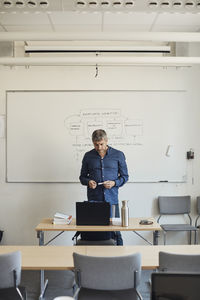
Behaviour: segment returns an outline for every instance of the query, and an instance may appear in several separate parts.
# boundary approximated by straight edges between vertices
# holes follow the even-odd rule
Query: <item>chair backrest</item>
[[[159,252],[159,271],[162,272],[173,272],[196,273],[200,273],[200,254],[198,255],[192,255],[188,254],[182,255],[184,254],[177,254],[164,252],[160,251],[162,252]]]
[[[131,254],[131,255],[112,257],[97,257],[84,255],[73,253],[74,264],[75,268],[75,275],[76,281],[79,287],[102,290],[121,290],[125,289],[136,288],[140,282],[141,272],[141,257],[140,253]]]
[[[172,214],[170,215],[181,214],[189,214],[191,209],[191,197],[189,196],[159,196],[158,199],[160,214],[163,215]]]
[[[21,253],[20,251],[16,251],[11,253],[5,254],[1,254],[0,257],[0,288],[6,288],[15,287],[19,285],[20,284],[21,276]]]
[[[197,199],[197,212],[200,216],[200,196],[198,196]]]
[[[199,300],[200,290],[200,273],[167,273],[153,272],[151,276],[151,300],[190,300]]]

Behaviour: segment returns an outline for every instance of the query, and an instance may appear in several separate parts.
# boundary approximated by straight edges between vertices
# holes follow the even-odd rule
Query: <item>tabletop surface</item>
[[[133,253],[140,252],[142,257],[142,269],[155,269],[158,265],[158,252],[163,251],[172,253],[187,254],[200,254],[200,245],[173,245],[146,246],[140,246],[46,246],[0,246],[0,254],[12,252],[18,250],[20,250],[22,254],[22,269],[27,270],[69,270],[73,269],[73,262],[72,253],[74,252],[86,255],[95,256],[116,256],[127,255]]]
[[[150,217],[148,218],[129,218],[129,226],[127,227],[123,227],[120,225],[95,226],[81,226],[76,225],[76,220],[72,219],[71,223],[68,225],[58,225],[52,224],[53,219],[51,218],[44,219],[36,226],[35,230],[38,231],[158,231],[162,230],[160,226],[155,220],[154,218]],[[140,225],[139,222],[143,219],[147,219],[153,221],[153,224],[149,225]]]

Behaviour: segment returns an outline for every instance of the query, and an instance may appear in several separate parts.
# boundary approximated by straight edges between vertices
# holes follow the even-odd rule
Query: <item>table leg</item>
[[[39,246],[43,246],[44,244],[44,231],[37,231],[37,237],[39,240]]]
[[[45,281],[44,274],[44,270],[40,270],[40,293],[39,300],[42,300],[44,297],[45,292],[48,284],[48,280]],[[39,246],[44,246],[44,231],[38,231],[37,234],[37,236],[39,240]]]
[[[45,282],[44,275],[44,270],[41,270],[40,273],[40,293],[39,300],[42,300],[44,297],[45,292],[48,284],[48,280],[47,278]]]
[[[159,231],[154,231],[153,234],[153,245],[158,245],[158,243]]]

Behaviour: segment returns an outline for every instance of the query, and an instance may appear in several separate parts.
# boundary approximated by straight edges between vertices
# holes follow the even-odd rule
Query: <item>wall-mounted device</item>
[[[170,157],[172,153],[173,147],[172,145],[168,145],[166,151],[165,155],[168,157]]]
[[[189,160],[190,159],[194,159],[194,151],[195,150],[191,149],[187,152],[187,159]]]

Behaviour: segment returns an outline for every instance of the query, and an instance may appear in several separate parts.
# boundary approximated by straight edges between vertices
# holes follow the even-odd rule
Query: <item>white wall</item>
[[[0,114],[5,114],[6,110],[5,103],[5,94],[6,90],[48,90],[105,89],[135,89],[140,90],[151,89],[155,90],[162,89],[166,90],[179,89],[184,89],[188,91],[189,98],[188,113],[189,127],[186,133],[186,138],[188,142],[188,149],[193,148],[195,152],[195,161],[187,161],[188,182],[176,184],[174,183],[127,183],[120,191],[120,200],[126,199],[130,200],[129,204],[130,210],[130,216],[141,217],[145,217],[152,216],[157,217],[158,213],[156,200],[158,195],[184,195],[188,194],[192,196],[192,209],[193,217],[196,217],[195,206],[196,195],[200,195],[200,141],[199,137],[200,121],[200,100],[199,102],[200,88],[199,82],[200,74],[200,70],[198,67],[194,68],[130,67],[99,67],[99,76],[95,79],[95,67],[34,67],[26,68],[22,67],[4,68],[0,68]],[[70,184],[70,183],[63,184],[55,183],[51,184],[35,183],[6,183],[5,179],[6,159],[6,138],[0,138],[0,201],[1,205],[0,214],[0,229],[5,231],[2,244],[38,244],[36,233],[34,229],[43,217],[52,217],[56,211],[66,212],[75,215],[75,201],[82,201],[86,199],[86,188],[77,183]],[[135,243],[142,244],[143,242],[131,232],[129,233],[123,233],[125,244],[131,244]],[[53,243],[70,245],[72,233],[65,233]],[[177,240],[177,235],[169,236],[168,243],[186,243],[185,234],[180,234]],[[147,232],[143,235],[151,240],[151,234]]]

